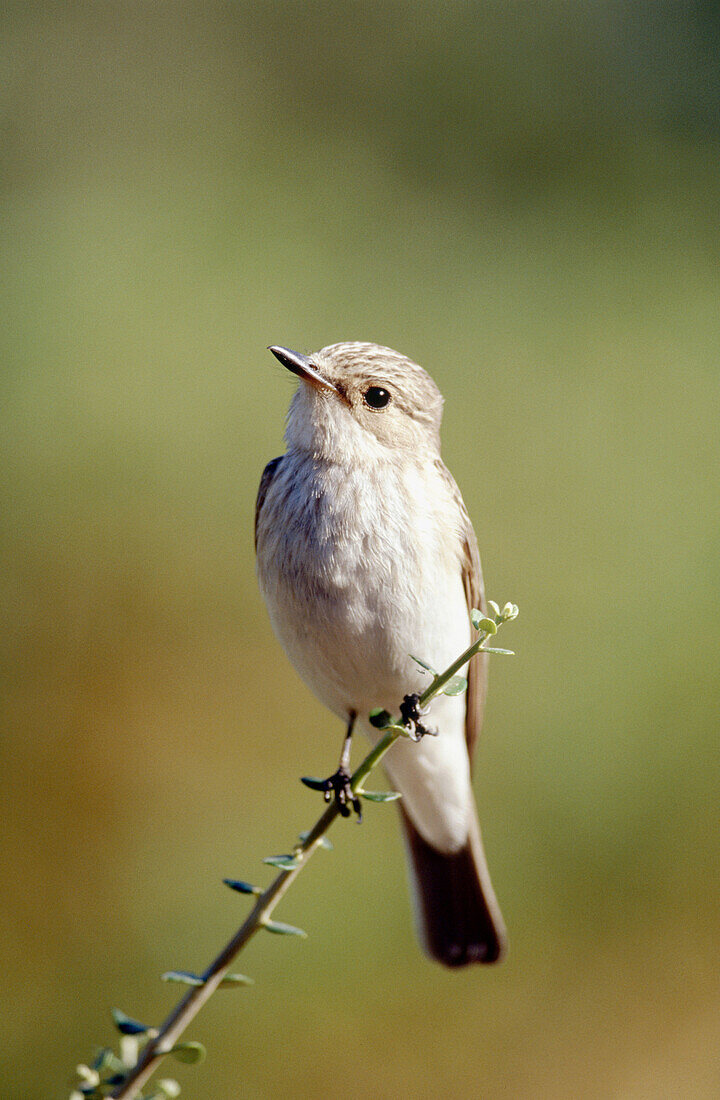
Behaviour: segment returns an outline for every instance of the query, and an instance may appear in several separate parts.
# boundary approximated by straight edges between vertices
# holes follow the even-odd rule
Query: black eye
[[[366,404],[373,409],[381,409],[388,405],[391,397],[390,393],[384,388],[376,386],[370,386],[364,393],[364,399]]]

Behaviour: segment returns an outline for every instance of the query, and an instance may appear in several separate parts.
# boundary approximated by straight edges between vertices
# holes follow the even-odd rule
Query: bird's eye
[[[365,391],[363,395],[365,403],[371,408],[377,410],[381,409],[387,406],[390,401],[391,395],[386,389],[378,386],[371,386]]]

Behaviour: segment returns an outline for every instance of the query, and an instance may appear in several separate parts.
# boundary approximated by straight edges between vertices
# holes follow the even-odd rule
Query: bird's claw
[[[418,742],[424,735],[437,736],[439,732],[425,726],[421,720],[429,713],[429,707],[419,707],[420,694],[413,693],[405,696],[400,707],[400,713],[411,740]]]
[[[334,796],[338,806],[339,813],[344,817],[350,817],[353,810],[357,814],[358,822],[362,821],[362,807],[360,798],[353,790],[351,784],[352,776],[348,770],[341,766],[334,774],[325,779],[317,779],[306,777],[301,778],[302,783],[309,788],[323,793],[325,802],[329,803]]]

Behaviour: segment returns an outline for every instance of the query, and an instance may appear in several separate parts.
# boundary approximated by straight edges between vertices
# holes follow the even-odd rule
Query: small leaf
[[[94,1088],[99,1082],[100,1078],[98,1071],[99,1067],[93,1066],[92,1068],[84,1064],[79,1064],[76,1068],[76,1073],[84,1086],[90,1086]]]
[[[294,870],[299,866],[299,862],[292,854],[282,855],[267,857],[263,859],[263,863],[286,870]]]
[[[508,649],[487,647],[483,646],[480,651],[493,654],[504,655],[515,655],[514,651]]]
[[[488,600],[487,602],[490,609],[496,617],[500,615],[500,610],[498,604],[491,600]]]
[[[508,602],[504,607],[501,614],[504,622],[510,621],[514,619],[518,616],[519,612],[518,606]]]
[[[149,1027],[139,1022],[128,1016],[119,1009],[113,1008],[111,1011],[112,1017],[116,1027],[123,1035],[133,1035],[148,1033]]]
[[[139,1050],[143,1039],[141,1035],[122,1035],[119,1042],[121,1067],[124,1069],[135,1065],[138,1059]],[[157,1034],[157,1029],[149,1029],[147,1034],[150,1038]]]
[[[461,694],[467,690],[468,682],[464,676],[458,675],[454,675],[448,682],[442,690],[442,694],[449,696],[456,696]]]
[[[431,666],[416,656],[410,654],[411,659],[415,661],[420,667],[422,669],[430,673],[434,676],[438,675],[437,671]]]
[[[251,978],[239,973],[231,973],[224,976],[221,981],[220,986],[230,987],[240,985],[255,985],[254,980]]]
[[[173,1079],[161,1079],[156,1082],[156,1087],[161,1095],[169,1100],[174,1100],[180,1095],[181,1089],[179,1083]]]
[[[402,797],[400,792],[392,791],[369,791],[361,790],[357,792],[363,799],[377,803],[382,803],[394,801]]]
[[[169,1053],[177,1060],[184,1063],[193,1064],[201,1063],[206,1058],[206,1049],[200,1042],[191,1042],[178,1043]]]
[[[288,924],[283,923],[270,920],[266,920],[262,926],[268,931],[280,935],[289,935],[298,936],[303,938],[307,938],[307,933],[301,929]]]
[[[192,972],[181,970],[176,970],[167,972],[161,975],[161,981],[183,984],[191,986],[201,986],[205,984],[202,977]]]
[[[384,729],[393,722],[393,716],[385,708],[374,708],[369,715],[370,724],[375,728]]]
[[[317,841],[317,846],[327,850],[333,850],[333,844],[327,837],[321,836]],[[299,836],[300,841],[304,843],[308,838],[310,834],[309,830],[300,833]]]
[[[497,631],[497,624],[491,619],[483,616],[476,608],[471,611],[471,621],[474,628],[487,634],[494,635]]]
[[[115,1071],[119,1071],[125,1068],[121,1060],[114,1052],[111,1048],[101,1048],[97,1053],[92,1063],[92,1069],[101,1072],[109,1070]]]
[[[313,777],[308,777],[306,776],[301,778],[301,783],[313,790],[324,792],[327,788],[326,780]]]
[[[261,888],[242,880],[236,880],[228,878],[223,878],[223,883],[233,890],[245,894],[259,895],[263,892]]]

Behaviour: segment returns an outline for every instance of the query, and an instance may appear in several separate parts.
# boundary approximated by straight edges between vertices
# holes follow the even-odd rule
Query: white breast
[[[309,457],[287,454],[266,496],[258,526],[258,576],[274,629],[296,669],[322,702],[344,718],[351,710],[361,715],[375,705],[396,709],[404,693],[422,687],[423,677],[408,655],[412,653],[438,668],[447,663],[468,644],[470,632],[461,572],[457,509],[433,464],[421,467],[410,464],[402,474],[388,462],[381,483],[362,469],[350,470],[334,465],[317,465]]]
[[[362,470],[315,464],[310,458],[287,453],[268,492],[258,524],[258,577],[274,630],[300,676],[323,703],[345,721],[353,711],[371,737],[365,716],[377,705],[396,713],[405,693],[423,690],[430,681],[412,659],[411,654],[441,670],[470,643],[470,628],[461,570],[458,508],[434,464],[384,467],[382,484]],[[441,728],[438,739],[425,738],[420,745],[395,745],[388,758],[387,771],[402,790],[406,807],[428,839],[448,851],[465,842],[470,806],[469,765],[465,743],[465,697],[437,699],[428,722]]]

